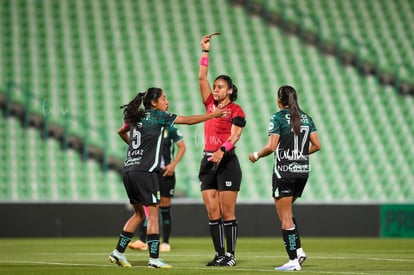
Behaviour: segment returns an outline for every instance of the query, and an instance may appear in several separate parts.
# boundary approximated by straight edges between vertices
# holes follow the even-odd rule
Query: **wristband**
[[[259,158],[258,152],[254,152],[253,155],[255,159],[256,160],[260,159]]]
[[[204,56],[202,57],[201,57],[200,61],[200,65],[206,67],[208,67],[208,57]]]
[[[223,146],[225,150],[225,152],[228,152],[234,148],[234,145],[228,140],[222,144],[222,148]]]

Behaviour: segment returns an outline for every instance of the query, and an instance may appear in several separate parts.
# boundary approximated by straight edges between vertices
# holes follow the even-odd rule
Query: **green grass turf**
[[[206,267],[205,263],[213,258],[212,246],[208,238],[183,238],[173,237],[171,241],[172,251],[168,253],[161,253],[160,257],[174,266],[172,269],[147,269],[148,252],[127,250],[126,255],[133,267],[129,269],[121,268],[108,262],[108,256],[116,244],[117,238],[112,238],[46,238],[24,239],[0,239],[0,274],[100,274],[224,274],[266,274],[270,272],[282,273],[273,270],[275,266],[283,264],[288,260],[280,237],[268,238],[239,238],[237,249],[237,266],[224,268],[214,267]],[[366,274],[414,274],[414,239],[347,238],[302,238],[302,243],[308,258],[302,268],[301,274],[349,274],[353,275]]]

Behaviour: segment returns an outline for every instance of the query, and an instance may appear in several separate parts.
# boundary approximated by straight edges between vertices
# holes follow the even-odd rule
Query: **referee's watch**
[[[224,152],[225,153],[226,153],[226,149],[223,145],[221,148],[220,146],[220,150]]]

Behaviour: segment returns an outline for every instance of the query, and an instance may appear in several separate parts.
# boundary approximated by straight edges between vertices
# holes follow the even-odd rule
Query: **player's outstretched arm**
[[[190,125],[199,123],[203,122],[212,118],[222,117],[228,113],[228,111],[220,108],[215,108],[217,109],[213,112],[202,115],[184,116],[177,116],[174,122],[176,124],[185,124]]]

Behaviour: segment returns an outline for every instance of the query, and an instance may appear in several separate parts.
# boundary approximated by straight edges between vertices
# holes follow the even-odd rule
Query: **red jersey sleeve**
[[[232,111],[232,118],[239,117],[245,118],[245,114],[241,107],[239,105],[235,104],[233,105],[235,105]]]

